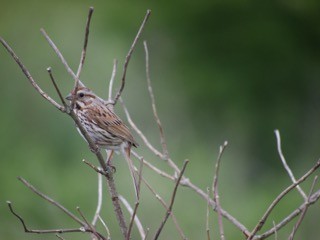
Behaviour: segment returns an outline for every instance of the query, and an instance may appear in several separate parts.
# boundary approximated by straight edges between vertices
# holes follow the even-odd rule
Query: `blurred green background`
[[[151,73],[159,113],[166,135],[171,157],[181,167],[184,159],[191,160],[186,172],[194,183],[203,189],[211,185],[214,165],[220,144],[228,139],[229,145],[223,157],[220,175],[220,194],[222,206],[249,228],[253,228],[270,203],[291,182],[279,161],[274,133],[274,128],[281,131],[284,155],[298,178],[319,159],[320,117],[320,2],[315,0],[249,1],[230,0],[224,1],[124,1],[38,1],[0,0],[0,34],[13,48],[42,88],[58,100],[45,69],[50,65],[64,94],[68,94],[74,83],[39,31],[42,26],[56,43],[73,69],[77,68],[83,42],[83,33],[89,6],[95,6],[90,35],[87,58],[81,79],[102,97],[107,97],[107,84],[111,74],[113,59],[117,58],[119,62],[117,81],[118,85],[124,59],[147,9],[152,9],[152,14],[142,37],[149,44]],[[0,131],[1,164],[0,169],[0,239],[58,239],[53,235],[35,235],[25,234],[19,221],[10,214],[5,200],[11,200],[30,228],[41,229],[78,227],[69,218],[27,189],[15,177],[24,177],[42,191],[76,213],[75,207],[79,205],[89,220],[93,215],[96,204],[96,174],[81,162],[83,158],[96,163],[85,142],[79,136],[70,120],[41,98],[28,82],[17,65],[1,46],[0,51],[1,106]],[[157,129],[153,118],[146,86],[143,45],[140,41],[130,63],[127,76],[127,83],[123,96],[135,122],[156,146],[160,147]],[[205,239],[205,223],[206,203],[189,189],[179,188],[174,208],[176,216],[189,239]],[[154,234],[164,214],[164,210],[147,188],[143,186],[141,205],[138,213],[144,226],[150,228],[150,237]],[[133,204],[134,200],[131,181],[126,163],[120,156],[115,156],[117,171],[115,178],[120,192]],[[320,234],[314,224],[320,217],[319,202],[309,211],[296,239],[313,239]],[[277,223],[301,203],[301,196],[294,192],[287,196],[270,217],[266,227],[272,226],[272,219]],[[174,184],[145,168],[144,173],[154,187],[165,200],[169,201]],[[109,199],[105,192],[102,215],[111,229],[113,239],[121,239]],[[141,146],[137,151],[162,169],[168,170],[165,164],[150,154],[139,138],[135,135]],[[160,239],[180,239],[170,219]],[[242,234],[225,220],[226,239],[243,239]],[[292,223],[278,233],[280,239],[286,239],[292,228]],[[210,215],[211,228],[217,237],[218,228],[215,214]],[[65,234],[65,239],[89,239],[85,234]],[[311,184],[310,180],[302,185],[308,191]],[[134,227],[133,239],[139,239]],[[124,116],[119,106],[116,112]]]

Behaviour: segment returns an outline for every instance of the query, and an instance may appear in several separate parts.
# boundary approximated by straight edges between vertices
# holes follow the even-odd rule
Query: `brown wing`
[[[100,107],[91,108],[88,112],[88,114],[92,120],[93,121],[103,129],[104,129],[110,133],[110,134],[130,143],[137,148],[138,144],[137,143],[130,132],[128,128],[116,114],[111,110],[105,106],[102,107],[98,106]]]

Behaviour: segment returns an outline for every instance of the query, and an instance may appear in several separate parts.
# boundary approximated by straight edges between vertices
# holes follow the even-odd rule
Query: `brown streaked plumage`
[[[98,147],[105,148],[109,150],[118,150],[123,143],[129,147],[133,146],[137,147],[138,145],[130,132],[128,128],[122,121],[113,111],[110,106],[106,105],[104,101],[95,94],[89,89],[84,87],[80,87],[75,95],[75,107],[74,111],[92,139]],[[73,93],[68,94],[67,99],[72,100]]]

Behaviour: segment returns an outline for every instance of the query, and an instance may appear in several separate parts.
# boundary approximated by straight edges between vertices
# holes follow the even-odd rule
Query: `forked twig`
[[[216,207],[218,215],[218,222],[220,234],[220,239],[223,240],[225,239],[224,235],[224,231],[222,217],[219,193],[218,192],[218,180],[220,165],[222,155],[224,151],[227,146],[228,142],[226,140],[223,145],[219,147],[219,152],[217,160],[215,167],[215,172],[212,185],[213,198],[216,204]]]
[[[178,187],[183,175],[187,165],[189,161],[187,160],[185,160],[181,171],[180,172],[176,182],[175,186],[171,199],[170,204],[162,222],[156,233],[154,237],[154,240],[158,239],[159,236],[162,231],[163,228],[167,220],[171,213],[174,202]]]
[[[127,55],[126,54],[125,62],[123,68],[123,74],[121,80],[121,85],[119,90],[115,96],[113,103],[115,106],[120,97],[124,88],[125,84],[127,70],[128,66],[131,56],[140,37],[142,33],[146,23],[151,13],[151,10],[147,10],[147,12],[140,27],[136,36],[131,46]]]
[[[86,224],[82,221],[67,209],[59,203],[48,196],[41,192],[28,182],[28,181],[21,177],[18,177],[18,181],[19,180],[27,187],[39,196],[50,203],[58,208],[68,215],[70,217],[81,225],[83,226]]]
[[[314,178],[313,182],[311,186],[309,194],[304,208],[298,220],[294,226],[294,227],[288,239],[289,240],[293,240],[294,238],[294,236],[302,222],[308,209],[309,205],[310,198],[314,189],[316,182],[318,178],[317,174]]]
[[[80,232],[84,232],[93,233],[91,230],[91,229],[86,228],[85,225],[79,228],[59,229],[40,230],[29,229],[26,225],[24,219],[18,214],[13,210],[12,203],[9,201],[7,201],[8,206],[10,211],[14,216],[18,218],[21,223],[23,227],[25,232],[28,233],[46,234],[55,233],[69,233]],[[106,239],[101,235],[99,235],[101,239]]]
[[[281,139],[280,135],[279,130],[276,129],[275,132],[276,137],[277,141],[277,147],[279,155],[284,167],[288,174],[292,182],[295,183],[296,181],[296,180],[289,166],[288,165],[282,152],[281,143]],[[307,197],[305,193],[298,184],[296,187],[299,192],[306,202],[307,198]]]
[[[105,228],[107,233],[107,240],[111,240],[111,236],[110,231],[108,227],[104,221],[99,215],[98,217],[99,219],[102,224]]]
[[[287,194],[299,184],[306,180],[313,172],[319,168],[320,164],[320,160],[318,160],[316,164],[307,172],[299,179],[294,183],[289,186],[276,197],[276,198],[271,204],[266,211],[253,230],[248,238],[248,240],[249,240],[253,239],[257,232],[262,228],[271,212],[274,208],[285,195]]]
[[[272,227],[272,228],[264,232],[263,234],[255,236],[254,239],[256,240],[260,240],[265,239],[288,224],[290,222],[296,217],[302,213],[306,205],[311,205],[317,202],[320,198],[320,189],[311,195],[309,203],[304,202],[304,203],[300,205],[300,206],[287,216],[280,222],[275,226],[277,227]]]

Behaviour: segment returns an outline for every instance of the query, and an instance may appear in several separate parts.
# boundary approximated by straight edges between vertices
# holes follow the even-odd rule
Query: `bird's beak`
[[[71,93],[69,94],[64,98],[71,101],[73,97]]]

